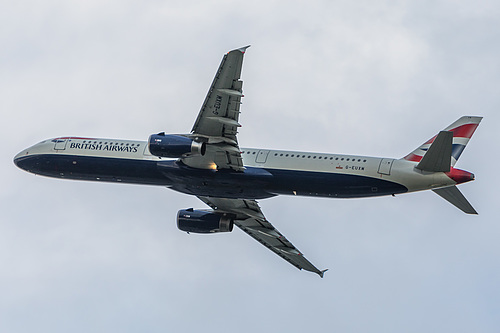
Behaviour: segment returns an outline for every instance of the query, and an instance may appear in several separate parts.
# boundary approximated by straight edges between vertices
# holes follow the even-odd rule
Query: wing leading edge
[[[210,197],[197,197],[216,211],[235,214],[237,216],[234,222],[239,228],[266,247],[299,269],[303,269],[318,274],[321,278],[327,270],[320,270],[305,258],[302,253],[277,230],[264,216],[256,200],[218,198]]]

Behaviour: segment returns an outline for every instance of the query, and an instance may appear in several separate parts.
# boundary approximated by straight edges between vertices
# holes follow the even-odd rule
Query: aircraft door
[[[378,171],[378,173],[386,175],[390,175],[391,170],[394,160],[395,159],[389,159],[385,158],[381,160],[380,165]]]
[[[67,139],[55,139],[54,142],[55,142],[54,149],[57,150],[65,150],[67,143]]]
[[[267,160],[268,155],[270,151],[268,150],[259,150],[256,157],[256,163],[265,163]]]

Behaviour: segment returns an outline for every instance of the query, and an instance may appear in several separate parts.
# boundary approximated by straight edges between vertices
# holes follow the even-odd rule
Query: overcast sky
[[[496,1],[184,1],[4,1],[0,6],[0,137],[3,144],[0,165],[0,332],[303,332],[322,331],[353,332],[497,332],[500,325],[500,228],[498,216],[498,140],[500,81],[500,3]],[[195,198],[157,187],[66,181],[35,176],[16,168],[11,159],[21,150],[44,139],[66,135],[145,140],[158,130],[172,133],[189,132],[224,52],[249,44],[242,73],[244,93],[239,140],[241,146],[393,157],[402,157],[464,114],[485,117],[456,167],[474,172],[477,180],[459,187],[480,214],[469,217],[431,192],[372,199],[341,200],[281,197],[259,201],[268,219],[320,269],[330,268],[324,279],[293,267],[239,230],[226,234],[188,235],[176,229],[175,218],[178,209],[206,207]]]

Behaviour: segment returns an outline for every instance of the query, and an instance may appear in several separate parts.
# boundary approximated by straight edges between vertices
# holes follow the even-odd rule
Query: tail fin
[[[451,159],[451,166],[453,167],[456,163],[482,119],[482,117],[472,116],[463,116],[442,131],[446,131],[453,132]],[[420,162],[438,136],[436,135],[409,154],[403,158],[409,161]]]
[[[417,162],[416,168],[424,171],[433,172],[445,172],[447,176],[453,180],[458,184],[466,182],[474,179],[474,175],[469,172],[453,168],[469,141],[483,117],[463,116],[432,138],[413,151],[413,152],[404,157],[405,160]],[[477,212],[454,184],[448,187],[433,189],[434,192],[467,214],[477,214]]]

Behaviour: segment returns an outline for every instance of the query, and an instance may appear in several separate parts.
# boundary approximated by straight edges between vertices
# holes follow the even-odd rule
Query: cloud
[[[498,98],[498,26],[497,3],[437,2],[284,2],[279,0],[248,2],[219,1],[73,2],[17,2],[6,5],[0,14],[2,51],[0,55],[0,108],[4,111],[0,134],[4,147],[1,159],[0,261],[1,331],[43,331],[204,331],[237,330],[243,332],[266,330],[419,331],[425,330],[494,332],[497,328],[499,230],[495,212],[498,158],[495,153]],[[418,193],[388,198],[345,200],[281,197],[260,201],[267,218],[316,265],[330,269],[323,279],[289,265],[240,231],[210,236],[188,235],[175,229],[175,213],[180,209],[205,207],[198,199],[156,187],[61,181],[27,174],[14,167],[11,159],[19,151],[46,138],[67,135],[144,139],[158,130],[174,133],[189,131],[224,52],[251,43],[243,67],[244,93],[239,141],[242,146],[401,157],[465,113],[486,116],[457,166],[474,172],[478,180],[461,188],[480,213],[477,217],[466,216],[432,193]]]

